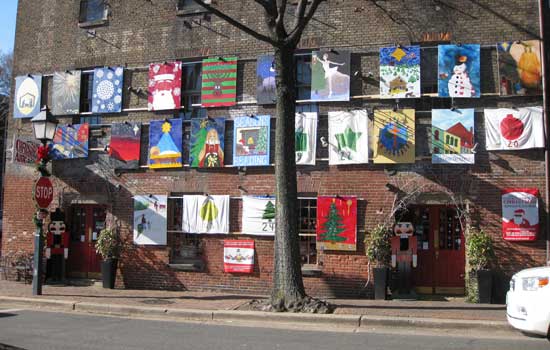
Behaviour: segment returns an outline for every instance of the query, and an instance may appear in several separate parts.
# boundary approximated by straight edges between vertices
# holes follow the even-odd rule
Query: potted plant
[[[108,288],[113,289],[115,285],[117,267],[121,249],[121,242],[117,230],[105,228],[100,233],[96,242],[96,252],[102,256],[103,260],[101,266],[103,284],[103,288]]]
[[[495,258],[493,243],[491,237],[482,230],[471,229],[466,243],[466,250],[470,272],[475,274],[477,281],[477,293],[475,289],[469,291],[469,298],[480,303],[491,303],[492,287],[492,272],[490,269]]]
[[[369,260],[369,264],[373,263],[374,265],[373,271],[374,273],[375,299],[386,300],[389,277],[389,269],[391,258],[391,232],[384,225],[379,225],[370,232],[370,239],[365,239],[368,243],[366,254]]]

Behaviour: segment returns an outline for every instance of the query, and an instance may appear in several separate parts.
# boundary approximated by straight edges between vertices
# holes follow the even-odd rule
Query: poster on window
[[[166,62],[162,64],[155,63],[149,64],[148,105],[148,111],[170,110],[179,109],[181,106],[181,80],[182,72],[181,67],[181,62]]]
[[[224,272],[229,273],[252,273],[254,269],[254,240],[224,240]]]
[[[140,245],[167,245],[167,195],[142,195],[140,196],[134,196],[133,236],[134,243]]]
[[[311,65],[311,101],[349,101],[350,91],[350,51],[320,50],[322,51],[313,51]]]
[[[276,84],[275,77],[276,75],[273,55],[263,55],[258,57],[257,62],[257,87],[256,92],[257,103],[261,105],[268,104],[274,104],[276,101]]]
[[[526,108],[508,109],[504,108],[498,109],[484,109],[485,118],[486,144],[486,150],[515,150],[535,148],[541,148],[545,146],[543,116],[542,107],[524,107]]]
[[[315,165],[316,159],[316,145],[317,141],[316,137],[317,133],[317,112],[298,112],[295,117],[295,161],[297,165]]]
[[[243,196],[242,200],[243,204],[242,215],[242,234],[271,236],[274,235],[275,229],[275,214],[276,216],[275,208],[276,202],[274,197],[265,197]]]
[[[529,40],[527,41],[513,41],[503,42],[498,44],[498,58],[500,82],[499,81],[500,95],[504,96],[511,95],[542,95],[542,75],[541,54],[542,42],[539,40]]]
[[[56,72],[53,74],[52,97],[52,106],[51,113],[54,115],[72,115],[79,114],[80,108],[81,71],[73,70],[74,71],[60,72]]]
[[[124,71],[123,67],[107,67],[105,68],[98,68],[94,69],[93,82],[92,105],[92,113],[120,113],[122,109],[122,101],[123,75]]]
[[[373,162],[379,164],[411,163],[415,163],[415,113],[414,109],[393,110],[390,109],[386,110],[374,110],[373,153]]]
[[[432,114],[432,163],[439,164],[475,164],[474,133],[474,109],[433,109]]]
[[[322,196],[317,198],[317,250],[330,250],[355,251],[357,242],[357,198],[353,196],[339,196],[335,197],[327,196]]]
[[[417,98],[421,96],[420,73],[420,46],[396,46],[392,47],[380,48],[380,94],[381,98]]]
[[[149,133],[149,157],[148,162],[149,168],[153,169],[182,167],[182,119],[169,119],[165,120],[156,120],[150,122]]]
[[[57,126],[56,132],[51,147],[50,155],[53,160],[59,160],[79,158],[88,158],[89,124],[85,122],[84,124],[64,125]]]
[[[269,165],[270,129],[270,123],[271,117],[267,115],[258,116],[253,115],[244,117],[238,117],[234,119],[234,133],[233,166],[264,166]]]
[[[227,195],[183,195],[183,206],[182,210],[183,214],[182,220],[183,232],[188,233],[224,234],[229,233],[229,211],[230,197]]]
[[[369,156],[368,145],[368,119],[366,110],[357,110],[353,111],[329,112],[328,117],[329,141],[328,139],[329,157],[329,164],[334,165],[353,164],[368,163]]]
[[[438,45],[438,93],[439,97],[467,98],[480,98],[480,45],[474,44],[465,44],[461,45]]]
[[[111,138],[108,150],[112,161],[112,165],[114,169],[139,169],[141,132],[141,123],[136,123],[126,122],[124,123],[112,123],[111,130]]]
[[[41,106],[41,93],[42,75],[30,75],[21,76],[15,77],[15,85],[16,83],[14,98],[14,118],[31,118],[35,116],[40,112]]]
[[[502,218],[503,222],[502,227],[504,240],[513,241],[531,241],[536,240],[539,229],[538,189],[534,188],[512,188],[503,190],[502,199]]]
[[[201,102],[203,107],[213,107],[232,106],[236,104],[237,72],[237,57],[224,57],[220,58],[214,58],[204,59],[202,63],[202,75]]]
[[[191,126],[189,161],[190,166],[196,168],[203,168],[224,167],[224,145],[225,123],[225,118],[205,118],[203,119],[191,119]]]

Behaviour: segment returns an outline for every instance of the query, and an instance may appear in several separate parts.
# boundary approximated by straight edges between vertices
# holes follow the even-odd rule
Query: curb
[[[13,304],[20,305],[29,306],[37,308],[51,308],[64,311],[74,311],[76,302],[72,301],[68,301],[51,299],[42,299],[30,298],[16,297],[12,297],[0,296],[0,304]]]
[[[389,327],[407,327],[449,329],[459,329],[466,330],[470,329],[481,330],[504,331],[513,331],[513,328],[505,321],[472,320],[452,319],[424,318],[393,317],[387,316],[374,316],[362,315],[360,321],[360,328],[380,326]]]
[[[213,312],[213,321],[234,322],[253,321],[260,322],[295,323],[315,325],[327,325],[339,327],[353,327],[355,328],[360,326],[360,315],[343,315],[333,314],[329,315],[321,314],[309,314],[287,313],[279,313],[252,311],[229,311],[222,310]]]

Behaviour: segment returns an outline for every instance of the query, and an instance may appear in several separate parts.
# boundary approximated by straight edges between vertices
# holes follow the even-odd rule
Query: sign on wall
[[[297,165],[315,165],[316,160],[317,126],[317,112],[300,112],[295,115],[295,160]]]
[[[15,89],[14,108],[14,118],[31,118],[35,116],[40,112],[42,75],[27,75],[25,76],[18,76],[15,80],[16,85]]]
[[[541,148],[545,146],[543,119],[542,107],[525,107],[527,108],[509,109],[504,108],[498,109],[484,109],[485,118],[486,144],[486,150],[510,150],[536,148]]]
[[[254,240],[224,240],[224,272],[229,273],[252,273],[254,269]]]
[[[415,163],[415,111],[412,109],[394,110],[389,109],[387,110],[375,110],[374,115],[373,146],[374,144],[373,163],[389,164],[398,163]]]
[[[474,109],[433,109],[432,114],[432,163],[441,164],[475,164],[474,133]]]
[[[191,134],[189,158],[189,163],[191,167],[201,168],[216,167],[224,167],[224,145],[225,123],[225,118],[206,118],[202,119],[191,119]]]
[[[81,71],[73,70],[74,71],[60,72],[55,72],[53,76],[52,95],[52,109],[51,111],[53,115],[72,115],[79,114],[80,108],[81,73]]]
[[[355,251],[357,240],[357,198],[353,196],[335,197],[322,196],[317,198],[317,250],[332,250]]]
[[[13,162],[23,164],[32,164],[36,163],[37,159],[37,152],[40,145],[38,142],[29,138],[19,137],[14,140],[13,151]]]
[[[275,229],[275,216],[276,214],[275,209],[276,201],[274,197],[263,197],[243,196],[242,200],[243,204],[242,217],[242,234],[261,235],[265,235],[269,236],[274,235]]]
[[[350,51],[320,50],[322,51],[313,51],[311,65],[311,101],[349,101],[350,89]]]
[[[237,72],[237,57],[226,57],[222,58],[216,58],[204,59],[202,65],[202,82],[201,95],[203,107],[211,107],[232,106],[236,104]]]
[[[237,117],[234,121],[234,135],[233,166],[262,166],[269,165],[270,129],[270,115],[255,116]]]
[[[383,98],[413,98],[420,97],[421,93],[420,76],[420,46],[399,46],[395,47],[386,47],[380,49],[380,96]]]
[[[148,195],[146,196],[134,196],[134,204],[133,239],[135,244],[144,245],[167,245],[167,196],[163,195]]]
[[[466,45],[438,45],[438,93],[439,97],[469,98],[480,98],[480,45],[474,44]]]
[[[534,188],[512,188],[503,190],[502,199],[502,225],[503,239],[511,241],[529,241],[536,240],[539,229],[538,189]]]

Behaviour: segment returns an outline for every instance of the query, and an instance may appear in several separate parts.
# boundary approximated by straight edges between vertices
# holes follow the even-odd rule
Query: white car
[[[520,271],[513,276],[510,282],[510,288],[506,296],[507,306],[507,320],[511,326],[524,332],[547,336],[550,340],[550,267],[538,267]]]

